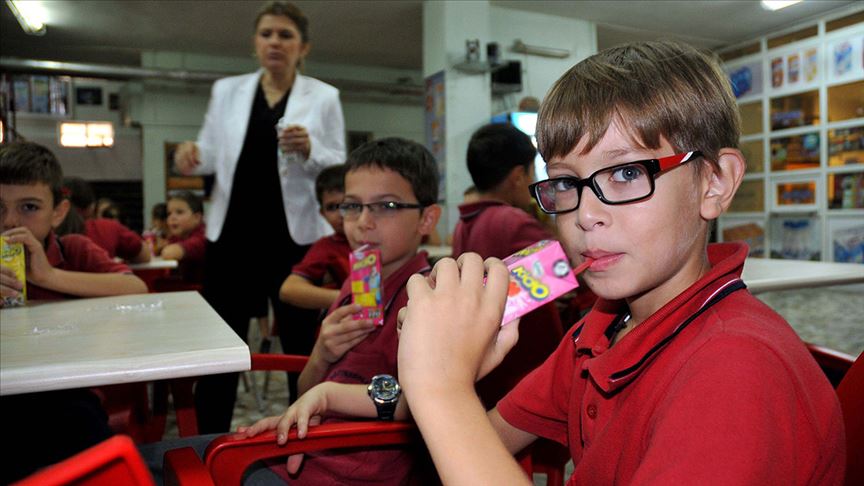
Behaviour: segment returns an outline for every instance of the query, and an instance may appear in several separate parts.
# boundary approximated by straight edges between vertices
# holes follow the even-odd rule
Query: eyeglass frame
[[[406,203],[395,201],[378,201],[370,203],[348,202],[343,202],[338,204],[340,213],[343,219],[352,220],[361,216],[364,208],[368,208],[372,215],[380,214],[378,212],[384,210],[389,211],[399,211],[407,209],[417,209],[422,210],[430,205],[418,203]],[[355,217],[345,212],[352,208],[359,209]],[[387,204],[387,207],[382,206]],[[379,208],[375,209],[376,205]]]
[[[533,183],[528,186],[530,196],[536,200],[541,210],[548,215],[565,214],[577,210],[581,204],[582,198],[582,191],[584,187],[588,186],[601,202],[608,205],[618,205],[631,203],[643,200],[652,196],[655,190],[655,175],[703,156],[702,151],[692,151],[660,158],[632,161],[603,168],[596,171],[586,178],[581,178],[570,176],[563,176],[547,179]],[[637,164],[645,168],[649,178],[650,190],[646,195],[621,201],[610,201],[603,195],[601,190],[595,182],[596,175],[600,173]],[[578,198],[575,207],[564,210],[547,210],[543,205],[540,195],[540,185],[562,180],[575,181]]]

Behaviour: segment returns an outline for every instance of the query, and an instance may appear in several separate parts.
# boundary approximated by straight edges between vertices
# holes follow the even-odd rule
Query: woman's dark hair
[[[292,20],[297,27],[301,35],[301,39],[303,43],[309,42],[309,24],[308,19],[299,8],[290,2],[278,1],[273,1],[264,5],[259,11],[255,20],[254,27],[256,31],[262,17],[266,15],[283,16]]]

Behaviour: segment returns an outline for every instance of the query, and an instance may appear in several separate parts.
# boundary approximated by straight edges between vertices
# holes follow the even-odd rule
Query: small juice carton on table
[[[7,307],[22,306],[26,304],[26,266],[24,249],[22,243],[9,243],[5,237],[0,237],[0,266],[10,268],[14,271],[17,278],[23,285],[21,293],[16,297],[2,297],[2,303],[3,307]]]

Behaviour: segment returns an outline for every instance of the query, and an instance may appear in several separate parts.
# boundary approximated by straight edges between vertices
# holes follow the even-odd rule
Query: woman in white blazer
[[[310,354],[313,345],[317,313],[286,306],[278,300],[279,287],[311,243],[333,231],[318,212],[313,181],[322,168],[345,162],[344,122],[337,89],[316,79],[300,75],[296,70],[309,51],[308,20],[296,6],[285,2],[272,2],[264,7],[256,18],[254,44],[261,69],[254,73],[221,79],[213,85],[209,106],[197,142],[184,142],[175,153],[175,164],[182,173],[215,174],[206,230],[208,242],[203,296],[242,338],[246,338],[250,318],[265,314],[267,299],[273,307],[285,353]],[[236,397],[237,373],[202,379],[196,388],[199,430],[202,434],[228,431]]]

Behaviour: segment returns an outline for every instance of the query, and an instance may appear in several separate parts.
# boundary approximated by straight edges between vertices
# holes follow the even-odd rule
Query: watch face
[[[384,401],[390,401],[398,398],[401,391],[397,381],[391,376],[386,375],[382,376],[378,376],[374,377],[371,385],[373,396],[378,399]]]

